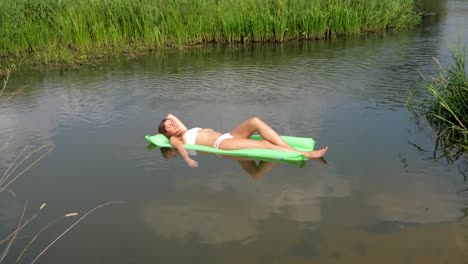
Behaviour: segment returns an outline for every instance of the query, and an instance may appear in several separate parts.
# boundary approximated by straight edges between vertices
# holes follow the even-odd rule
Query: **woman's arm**
[[[168,114],[166,118],[168,118],[174,121],[179,127],[180,128],[184,131],[185,130],[187,130],[186,126],[175,116],[171,114]]]
[[[193,167],[198,167],[198,162],[190,158],[186,150],[183,145],[183,142],[179,139],[178,138],[173,136],[173,137],[170,138],[170,142],[172,146],[176,148],[184,159],[188,165],[188,166]]]

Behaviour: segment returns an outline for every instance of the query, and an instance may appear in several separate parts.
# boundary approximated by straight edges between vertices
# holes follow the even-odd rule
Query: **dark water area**
[[[427,15],[434,15],[438,16],[439,15],[443,15],[447,14],[447,9],[449,1],[447,0],[420,0],[416,2],[416,3],[418,10],[422,12]]]
[[[4,261],[13,263],[29,241],[44,225],[68,213],[79,212],[79,216],[61,220],[44,231],[26,252],[19,263],[29,263],[52,241],[89,210],[110,201],[124,202],[103,207],[93,212],[62,237],[39,258],[37,263],[370,263],[468,263],[468,193],[463,160],[448,162],[445,158],[433,159],[436,136],[425,121],[417,118],[406,108],[409,89],[422,89],[421,74],[434,74],[433,56],[446,64],[450,59],[448,48],[456,44],[459,38],[468,43],[468,1],[448,1],[445,14],[426,18],[420,27],[410,31],[370,35],[330,41],[294,42],[278,45],[238,46],[215,46],[141,57],[124,63],[112,63],[92,69],[32,71],[22,70],[12,76],[0,101],[0,177],[26,146],[30,146],[25,152],[44,145],[49,146],[32,154],[16,171],[21,171],[52,147],[52,151],[8,187],[16,196],[6,191],[0,192],[0,239],[15,229],[27,201],[26,218],[31,217],[43,203],[48,203],[36,219],[23,231]],[[265,170],[251,176],[244,168],[245,163],[212,155],[199,155],[194,157],[200,164],[200,168],[190,169],[182,159],[165,160],[157,149],[149,150],[144,136],[155,132],[157,124],[168,112],[177,115],[190,127],[201,126],[227,132],[252,115],[261,117],[281,134],[312,137],[317,141],[316,147],[329,146],[325,164],[316,160],[308,161],[303,169],[290,164],[263,164]]]

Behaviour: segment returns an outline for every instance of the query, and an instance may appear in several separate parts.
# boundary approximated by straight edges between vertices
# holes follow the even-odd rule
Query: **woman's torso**
[[[199,145],[210,146],[208,147],[213,147],[215,142],[218,137],[222,135],[222,134],[212,129],[206,128],[201,128],[197,129],[195,140],[195,144]],[[187,143],[184,135],[183,136],[183,143]],[[193,133],[193,131],[188,130],[183,133],[186,134],[184,133],[190,132],[188,133]]]

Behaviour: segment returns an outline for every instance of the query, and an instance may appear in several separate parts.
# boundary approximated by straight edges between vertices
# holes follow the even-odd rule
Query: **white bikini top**
[[[202,129],[198,127],[194,127],[196,128],[192,128],[186,131],[183,136],[186,144],[195,144],[195,142],[198,130]]]

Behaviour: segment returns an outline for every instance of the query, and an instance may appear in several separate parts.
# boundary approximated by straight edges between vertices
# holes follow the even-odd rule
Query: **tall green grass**
[[[420,16],[415,7],[415,0],[178,0],[1,0],[0,8],[0,58],[11,58],[38,57],[45,63],[82,60],[107,54],[140,50],[156,49],[167,46],[181,46],[207,42],[244,42],[283,41],[289,39],[304,39],[331,38],[342,35],[353,35],[365,32],[370,32],[411,27],[419,22]]]
[[[420,98],[416,98],[412,95],[410,107],[418,112],[424,114],[437,130],[438,134],[438,139],[446,150],[454,150],[457,155],[468,152],[468,76],[465,68],[466,64],[466,49],[459,45],[451,51],[452,59],[452,63],[447,66],[443,66],[436,59],[437,73],[437,77],[432,80],[427,84],[426,95]]]

